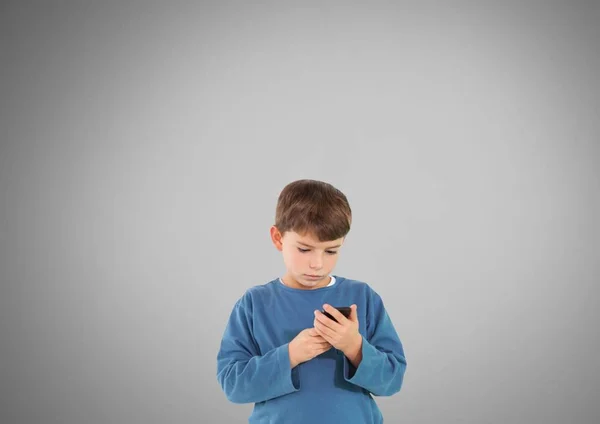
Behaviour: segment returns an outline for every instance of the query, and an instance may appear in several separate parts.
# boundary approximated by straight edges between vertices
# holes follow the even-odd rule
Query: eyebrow
[[[315,247],[308,244],[304,243],[300,241],[299,241],[296,243],[309,247],[313,248]],[[342,245],[335,245],[337,246],[332,246],[325,248],[326,250],[329,249],[337,248],[341,246]]]

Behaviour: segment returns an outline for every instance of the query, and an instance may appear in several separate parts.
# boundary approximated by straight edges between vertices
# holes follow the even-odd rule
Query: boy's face
[[[301,289],[315,289],[327,286],[330,281],[329,275],[335,266],[339,256],[339,252],[345,238],[324,242],[318,242],[311,234],[301,235],[292,231],[288,231],[282,236],[277,227],[271,226],[271,237],[274,244],[282,253],[287,272],[282,278],[283,282],[289,287]]]

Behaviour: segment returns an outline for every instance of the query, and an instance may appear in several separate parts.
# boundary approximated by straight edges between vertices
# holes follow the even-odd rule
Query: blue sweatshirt
[[[400,391],[407,363],[402,344],[378,294],[366,283],[334,275],[335,284],[312,290],[297,289],[286,286],[278,279],[250,288],[235,304],[224,332],[217,358],[217,378],[228,400],[235,403],[255,403],[254,407],[248,423],[290,424],[314,422],[376,424],[383,423],[382,414],[372,396],[390,396]],[[321,310],[324,303],[334,306],[349,306],[356,303],[359,322],[359,332],[362,336],[362,360],[356,369],[342,352],[334,348],[291,369],[288,344],[301,330],[313,327],[314,310]]]

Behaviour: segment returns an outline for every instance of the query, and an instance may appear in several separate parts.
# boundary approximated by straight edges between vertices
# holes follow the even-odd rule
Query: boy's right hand
[[[329,350],[333,346],[317,333],[314,328],[308,328],[301,331],[289,344],[288,348],[291,367],[292,369],[299,364],[307,361]]]

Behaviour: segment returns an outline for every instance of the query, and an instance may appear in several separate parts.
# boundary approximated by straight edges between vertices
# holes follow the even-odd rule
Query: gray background
[[[390,398],[376,398],[388,423],[597,423],[600,419],[599,301],[600,131],[600,6],[593,1],[386,3],[314,2],[245,4],[225,2],[9,2],[0,5],[0,137],[0,423],[243,423],[253,406],[229,404],[216,381],[216,354],[230,309],[247,288],[284,274],[283,260],[268,238],[278,194],[292,179],[311,178],[328,181],[346,193],[354,211],[354,223],[334,273],[367,282],[382,295],[407,351],[408,367],[402,392]]]

